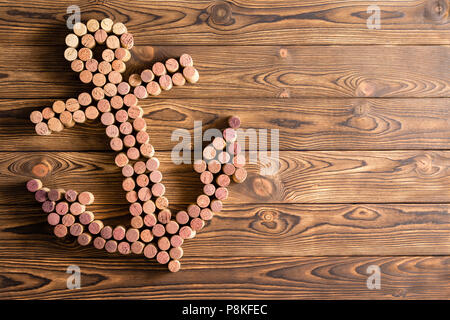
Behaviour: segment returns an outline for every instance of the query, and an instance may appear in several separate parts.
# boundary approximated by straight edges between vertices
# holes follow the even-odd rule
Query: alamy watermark
[[[367,280],[366,283],[368,289],[372,290],[377,289],[375,290],[380,290],[381,288],[381,271],[379,266],[377,265],[370,265],[369,267],[368,265],[366,272],[370,275]]]
[[[81,18],[81,11],[78,5],[72,5],[68,7],[67,8],[66,13],[70,15],[67,17],[66,24],[68,29],[73,29],[73,27],[75,24],[80,22]]]
[[[65,272],[71,275],[67,278],[66,284],[68,289],[72,290],[73,289],[80,289],[81,287],[81,274],[80,267],[76,265],[70,265]]]
[[[376,29],[381,29],[381,11],[379,6],[377,5],[369,5],[367,9],[367,13],[370,14],[366,21],[367,28],[371,30]]]

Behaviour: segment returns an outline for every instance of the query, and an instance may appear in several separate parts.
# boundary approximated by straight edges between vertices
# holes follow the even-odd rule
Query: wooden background
[[[141,1],[1,1],[0,11],[0,298],[137,298],[160,299],[172,298],[355,299],[450,299],[450,30],[448,1],[329,1],[325,0]],[[200,184],[190,165],[176,166],[170,162],[171,132],[178,128],[193,129],[193,120],[202,120],[205,128],[221,127],[226,116],[239,114],[245,128],[280,129],[280,172],[273,177],[259,175],[259,165],[249,165],[249,178],[243,185],[234,185],[224,209],[195,239],[186,242],[181,272],[174,274],[142,257],[111,255],[90,246],[83,249],[71,240],[56,240],[46,223],[46,218],[24,186],[26,180],[38,173],[36,165],[44,162],[50,169],[44,180],[47,185],[93,191],[97,199],[93,211],[104,219],[128,219],[124,194],[120,189],[120,170],[114,166],[103,127],[98,123],[81,125],[47,137],[37,137],[28,118],[31,111],[50,105],[55,99],[73,97],[88,87],[81,85],[63,56],[67,6],[79,4],[83,19],[109,17],[126,24],[137,40],[132,69],[140,69],[164,57],[174,57],[186,51],[192,55],[200,73],[200,82],[143,101],[151,139],[160,158],[172,208],[182,208],[199,194]],[[82,290],[66,290],[66,268],[73,263],[82,268]],[[381,31],[366,28],[367,6],[375,4],[381,8]],[[367,290],[367,266],[378,265],[381,269],[381,290]]]

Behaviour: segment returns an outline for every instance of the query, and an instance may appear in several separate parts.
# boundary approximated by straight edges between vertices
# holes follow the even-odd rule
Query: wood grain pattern
[[[267,259],[267,257],[248,257],[183,258],[184,263],[182,272],[169,274],[159,266],[140,257],[99,256],[99,250],[96,257],[85,257],[85,253],[79,249],[56,261],[51,258],[42,258],[38,260],[18,258],[13,261],[4,258],[0,259],[2,288],[0,292],[0,298],[43,299],[80,298],[87,299],[109,298],[122,299],[140,298],[153,299],[200,299],[206,297],[213,299],[337,299],[448,299],[450,295],[448,280],[450,276],[448,267],[450,260],[448,256],[398,257],[383,256],[357,257],[310,257],[300,258],[284,257]],[[78,290],[66,290],[66,267],[76,263],[82,271],[82,288]],[[381,290],[368,290],[366,284],[368,276],[367,269],[370,265],[379,265],[381,272]],[[130,285],[129,272],[133,272],[132,290],[125,285]]]
[[[238,47],[216,46],[203,46],[187,47],[174,46],[155,49],[151,47],[140,47],[132,48],[136,58],[131,62],[134,66],[131,71],[136,70],[140,72],[150,65],[152,60],[167,56],[174,57],[188,51],[192,56],[200,74],[200,81],[194,86],[185,86],[161,95],[158,99],[176,98],[245,97],[271,98],[279,97],[450,97],[450,76],[445,67],[450,55],[446,47],[434,46],[343,46],[318,47],[312,46],[302,47],[294,46],[282,49],[271,46],[252,46]],[[6,56],[13,56],[16,62],[9,61],[0,70],[0,95],[5,98],[69,98],[90,87],[82,84],[62,56],[63,47],[33,47],[32,51],[34,56],[30,57],[30,46],[20,48],[0,47]],[[30,60],[36,67],[27,68],[30,63],[23,65],[22,61]]]
[[[450,145],[450,128],[449,99],[325,99],[239,99],[146,99],[140,104],[144,110],[151,142],[157,144],[158,150],[170,151],[173,146],[169,143],[173,130],[184,129],[189,131],[192,138],[194,121],[202,121],[203,130],[225,127],[225,118],[233,114],[240,115],[243,130],[254,129],[279,129],[279,150],[380,150],[403,149],[448,149]],[[0,140],[9,141],[0,145],[0,151],[15,151],[19,145],[21,150],[36,151],[52,150],[71,151],[110,150],[102,127],[98,121],[82,124],[50,136],[36,136],[29,119],[30,112],[52,104],[52,100],[43,99],[29,100],[7,100],[0,101]]]
[[[78,2],[84,19],[109,17],[124,22],[134,34],[139,44],[197,44],[233,45],[242,44],[250,44],[289,45],[293,43],[301,45],[328,45],[394,44],[398,45],[411,44],[448,44],[450,33],[448,22],[448,0],[438,0],[385,1],[376,3],[381,11],[381,30],[371,30],[367,29],[367,20],[370,15],[366,9],[375,2],[369,0],[363,1],[353,0],[344,2],[313,0],[303,1],[287,0],[279,1],[253,0],[211,1],[193,0],[180,2],[176,0],[135,1],[130,5],[121,1],[93,2],[84,0]],[[38,38],[45,45],[56,43],[55,35],[62,36],[66,16],[66,8],[72,4],[70,1],[59,0],[50,2],[40,1],[17,3],[4,2],[0,8],[3,17],[0,27],[9,31],[0,35],[0,42],[7,43],[34,41]]]

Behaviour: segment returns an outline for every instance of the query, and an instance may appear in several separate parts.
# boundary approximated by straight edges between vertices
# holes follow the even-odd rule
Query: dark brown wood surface
[[[274,176],[260,175],[261,163],[248,164],[249,176],[245,183],[232,186],[223,210],[193,239],[185,241],[181,272],[173,274],[141,256],[122,256],[78,245],[75,240],[55,238],[39,206],[24,186],[30,177],[41,177],[47,186],[93,191],[96,203],[88,207],[100,218],[112,223],[130,222],[119,169],[114,164],[114,154],[109,149],[103,126],[96,122],[81,124],[48,137],[37,136],[29,119],[30,112],[51,105],[55,99],[75,97],[89,86],[82,85],[63,57],[66,9],[72,1],[0,1],[0,240],[0,299],[118,298],[173,299],[232,298],[301,299],[450,299],[450,72],[449,1],[385,1],[377,3],[381,10],[381,30],[367,30],[368,7],[374,1],[296,1],[292,0],[210,1],[79,1],[83,20],[107,17],[125,23],[137,41],[127,72],[139,71],[157,61],[189,52],[200,72],[200,82],[142,101],[148,132],[160,160],[171,208],[182,209],[201,193],[201,182],[190,164],[174,165],[169,154],[178,141],[170,141],[173,130],[186,128],[192,135],[194,121],[202,121],[203,129],[224,127],[227,116],[239,115],[244,129],[279,129],[280,171]],[[68,265],[80,266],[82,289],[69,291],[66,286]],[[369,290],[366,285],[369,265],[381,267],[381,290]]]

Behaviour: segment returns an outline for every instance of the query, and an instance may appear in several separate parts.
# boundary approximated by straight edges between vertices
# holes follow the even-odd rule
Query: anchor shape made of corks
[[[160,264],[167,264],[170,271],[177,272],[181,266],[179,261],[183,254],[182,245],[185,240],[193,238],[222,207],[222,201],[228,197],[228,187],[232,180],[240,184],[246,179],[245,158],[236,139],[240,121],[235,115],[228,119],[229,127],[224,130],[221,137],[215,137],[211,144],[203,148],[203,158],[194,162],[193,167],[204,185],[203,192],[194,204],[189,205],[186,210],[173,214],[168,207],[169,202],[166,197],[158,160],[154,155],[154,149],[151,144],[139,99],[158,95],[163,91],[190,83],[197,83],[200,75],[193,65],[193,60],[189,54],[183,54],[177,59],[170,58],[163,63],[157,62],[139,74],[131,74],[126,82],[122,75],[126,68],[125,63],[130,60],[134,39],[123,23],[115,23],[107,17],[100,22],[91,18],[86,24],[77,22],[65,40],[68,47],[64,53],[65,59],[71,62],[71,69],[77,72],[82,83],[91,83],[95,86],[91,92],[82,92],[78,97],[56,102],[40,111],[33,111],[30,116],[38,135],[48,135],[87,121],[99,119],[106,128],[106,134],[110,139],[110,148],[117,152],[114,163],[121,168],[124,179],[121,187],[125,190],[131,216],[130,227],[106,225],[87,209],[94,201],[94,195],[87,191],[79,193],[75,190],[49,189],[38,179],[32,179],[27,182],[27,189],[35,194],[35,199],[42,204],[42,208],[57,237],[75,236],[80,245],[85,246],[91,243],[97,248],[111,253],[118,252],[122,254],[144,254],[148,259],[155,258]],[[98,45],[104,45],[101,63],[93,57],[93,48]]]

